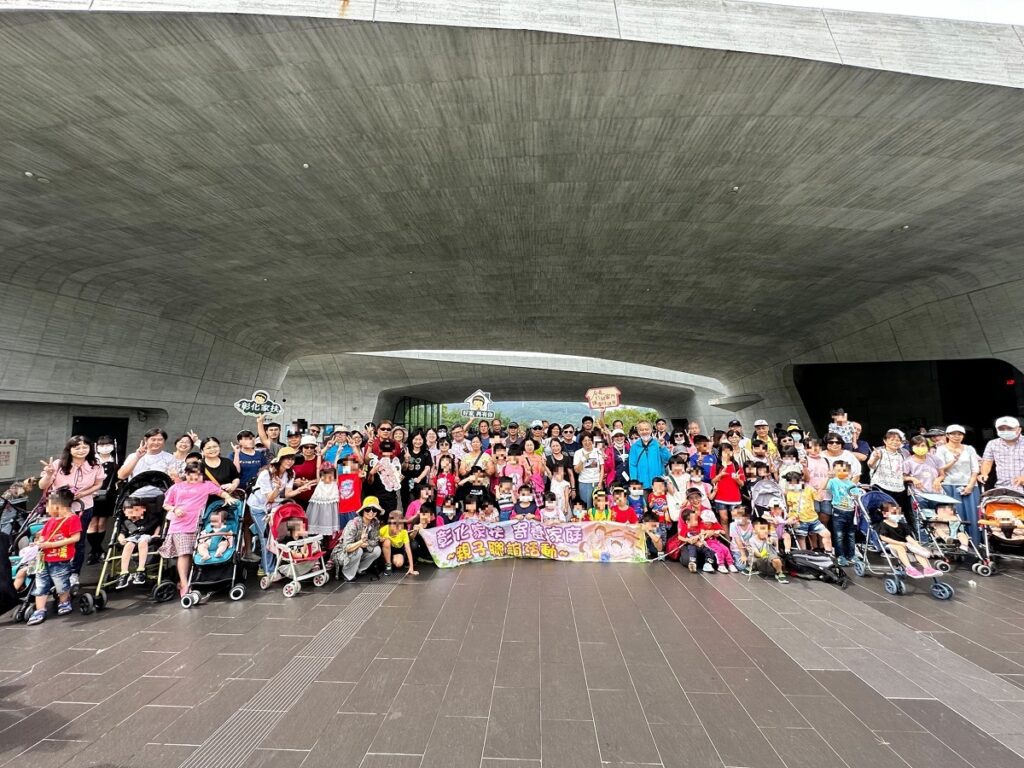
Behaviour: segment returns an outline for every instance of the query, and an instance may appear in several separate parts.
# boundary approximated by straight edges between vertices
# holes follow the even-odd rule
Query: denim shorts
[[[815,520],[810,522],[802,522],[797,525],[795,529],[795,533],[799,537],[807,536],[809,534],[819,534],[828,531],[820,521]]]
[[[73,563],[69,561],[44,563],[36,575],[32,591],[32,596],[47,596],[52,588],[56,588],[58,595],[70,592],[71,588],[70,577],[73,571]]]

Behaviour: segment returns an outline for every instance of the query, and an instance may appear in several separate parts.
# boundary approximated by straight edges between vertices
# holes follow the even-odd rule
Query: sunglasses
[[[842,441],[827,441],[828,446],[829,445],[842,445]]]
[[[377,430],[380,432],[392,432],[391,428],[387,427],[382,427]]]

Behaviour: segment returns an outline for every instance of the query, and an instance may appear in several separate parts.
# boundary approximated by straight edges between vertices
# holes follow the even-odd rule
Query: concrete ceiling
[[[0,272],[10,284],[207,326],[220,337],[280,360],[327,352],[421,348],[513,349],[584,355],[697,372],[725,380],[844,332],[865,302],[934,301],[936,285],[977,288],[1019,273],[1024,222],[1024,91],[770,56],[526,32],[225,15],[0,13]]]

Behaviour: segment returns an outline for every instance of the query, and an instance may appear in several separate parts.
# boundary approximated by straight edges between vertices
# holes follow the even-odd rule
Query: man
[[[519,433],[519,427],[518,423],[513,421],[508,426],[507,434],[505,438],[505,444],[508,449],[515,445],[521,446],[525,437]]]
[[[379,527],[376,516],[384,512],[375,496],[368,496],[360,509],[360,515],[349,521],[344,530],[341,548],[340,567],[345,580],[349,582],[353,581],[358,574],[365,573],[381,555],[381,549],[379,541]]]
[[[1004,416],[996,420],[995,425],[997,438],[988,442],[984,450],[978,481],[983,485],[987,482],[994,465],[997,475],[997,486],[1024,492],[1024,442],[1021,438],[1021,428],[1019,420],[1011,416]]]
[[[581,432],[579,438],[582,439],[582,435],[585,434],[589,435],[593,438],[594,428],[594,420],[591,416],[587,415],[581,419]],[[565,433],[566,427],[563,427],[563,443],[567,440]],[[573,433],[575,433],[575,429],[570,426],[572,425],[566,425],[571,428]],[[575,441],[578,445],[580,441]]]
[[[367,459],[371,454],[379,457],[383,455],[381,448],[381,442],[387,440],[390,444],[393,428],[393,423],[389,420],[384,419],[374,431],[370,432],[368,427],[368,436],[372,436],[369,445],[367,452]]]
[[[538,454],[543,455],[543,442],[546,429],[545,423],[540,420],[533,420],[530,425],[530,434],[535,443],[538,447]]]
[[[574,455],[576,451],[580,449],[582,434],[592,434],[592,432],[587,432],[586,427],[586,418],[584,421],[580,438],[578,440],[575,433],[575,427],[571,424],[565,424],[562,428],[561,440],[564,452],[570,456]],[[593,422],[591,419],[590,425],[592,428]]]
[[[737,431],[740,433],[741,439],[744,437],[744,434],[741,421],[737,419],[729,420],[727,432],[732,431]]]
[[[830,411],[832,421],[825,433],[831,433],[838,434],[843,438],[844,446],[847,450],[851,450],[851,446],[853,439],[853,427],[848,418],[848,415],[843,408],[837,407]]]
[[[759,440],[765,443],[767,450],[767,454],[773,462],[778,460],[779,452],[774,439],[770,433],[769,423],[764,419],[757,419],[754,423],[754,435],[750,438],[744,439],[741,444],[743,453],[741,461],[751,460],[753,457],[753,452],[752,448],[754,440]]]
[[[655,437],[659,444],[667,446],[670,445],[670,437],[667,426],[667,421],[663,418],[658,418],[655,422]]]
[[[280,424],[275,422],[264,423],[264,415],[260,414],[256,416],[257,429],[257,433],[268,461],[278,455],[279,451],[286,446],[280,442],[281,428]]]
[[[638,437],[631,445],[629,453],[629,478],[640,482],[646,493],[650,492],[655,477],[664,475],[666,466],[671,456],[669,448],[658,443],[654,438],[652,424],[645,420],[637,424]]]
[[[865,462],[872,451],[869,443],[861,438],[862,432],[862,427],[860,423],[856,422],[850,422],[852,429],[852,435],[851,446],[849,449],[860,462]]]
[[[451,431],[451,454],[455,459],[457,464],[461,463],[463,456],[472,451],[470,441],[466,439],[465,428],[463,425],[455,425]]]

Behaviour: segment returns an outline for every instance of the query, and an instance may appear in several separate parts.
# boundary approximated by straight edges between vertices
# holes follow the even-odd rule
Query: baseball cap
[[[509,423],[508,427],[511,428],[518,428],[519,426],[518,422],[514,421],[513,421]]]
[[[925,437],[935,437],[942,436],[946,434],[946,430],[942,428],[938,427],[932,427],[925,432]]]
[[[317,439],[312,435],[307,434],[303,436],[300,442],[300,446],[304,446],[308,445],[315,446],[317,445]]]
[[[738,427],[743,425],[739,419],[734,419],[729,421],[728,426],[731,427]]]
[[[946,427],[945,432],[947,434],[955,433],[958,432],[962,434],[966,434],[966,430],[962,425],[958,424],[951,424]]]
[[[288,429],[286,435],[288,437],[292,437],[301,436],[302,432],[298,430]]]
[[[754,423],[755,428],[756,427],[761,426],[769,426],[769,424],[767,420],[763,419],[757,419]]]
[[[538,428],[542,428],[543,424],[541,420],[533,420],[530,425],[531,429]]]
[[[996,428],[1002,427],[1019,428],[1021,423],[1015,418],[1011,416],[1004,416],[997,419],[995,423]]]

